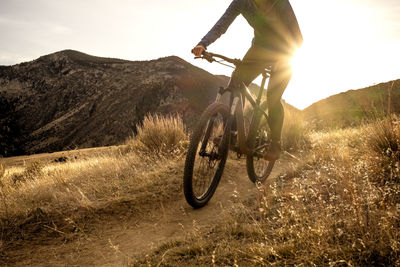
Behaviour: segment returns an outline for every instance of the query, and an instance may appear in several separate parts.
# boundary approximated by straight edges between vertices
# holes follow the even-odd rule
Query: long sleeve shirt
[[[254,30],[253,44],[261,46],[269,49],[291,54],[296,47],[300,46],[303,40],[301,32],[294,12],[288,0],[275,0],[274,4],[270,11],[263,11],[256,5],[255,0],[233,0],[228,8],[223,15],[213,27],[202,39],[198,44],[206,47],[218,39],[221,35],[225,33],[237,16],[241,14],[247,21]]]

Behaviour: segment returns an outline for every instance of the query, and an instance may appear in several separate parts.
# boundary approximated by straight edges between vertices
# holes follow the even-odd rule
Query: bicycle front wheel
[[[229,127],[228,123],[229,109],[227,105],[220,103],[213,103],[204,111],[197,126],[196,130],[192,134],[190,143],[186,158],[184,172],[184,193],[187,201],[193,208],[200,208],[207,204],[213,195],[222,175],[228,154],[229,140]]]
[[[250,127],[247,144],[251,152],[247,156],[246,161],[247,171],[249,178],[253,183],[260,182],[264,182],[268,178],[272,171],[275,161],[268,161],[263,158],[264,153],[268,148],[271,143],[269,138],[270,132],[267,121],[264,115],[259,111],[254,111],[251,122]],[[267,103],[263,102],[260,107],[266,111]]]

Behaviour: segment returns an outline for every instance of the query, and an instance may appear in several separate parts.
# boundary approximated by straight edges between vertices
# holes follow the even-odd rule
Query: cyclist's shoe
[[[264,153],[263,158],[268,161],[275,161],[279,158],[282,151],[280,142],[272,142],[268,148]]]

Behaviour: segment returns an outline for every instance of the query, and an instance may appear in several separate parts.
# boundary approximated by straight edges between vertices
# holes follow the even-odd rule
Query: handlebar
[[[197,59],[198,58],[204,59],[211,63],[216,61],[215,57],[216,58],[220,58],[225,61],[235,65],[236,66],[238,66],[242,61],[239,59],[235,59],[229,58],[225,56],[219,54],[203,51],[202,56],[198,57],[194,57]]]
[[[236,67],[243,63],[250,64],[258,64],[264,68],[265,72],[264,70],[265,75],[267,75],[271,72],[273,64],[275,63],[271,62],[265,62],[254,60],[249,60],[243,61],[239,59],[233,59],[219,54],[203,51],[201,56],[199,57],[195,57],[195,59],[204,59],[211,63],[213,62],[217,62],[223,65],[225,65],[214,58],[219,58],[236,66]],[[228,65],[226,65],[226,66],[230,66]]]

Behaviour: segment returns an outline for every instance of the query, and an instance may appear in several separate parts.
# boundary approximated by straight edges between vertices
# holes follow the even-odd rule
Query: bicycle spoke
[[[202,135],[201,141],[199,144],[198,149],[196,155],[197,159],[194,163],[193,178],[193,192],[196,197],[200,199],[206,194],[213,180],[214,175],[217,170],[217,165],[221,159],[218,153],[218,149],[221,143],[222,139],[222,135],[224,127],[224,120],[221,114],[217,114],[213,115],[207,123]]]

